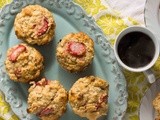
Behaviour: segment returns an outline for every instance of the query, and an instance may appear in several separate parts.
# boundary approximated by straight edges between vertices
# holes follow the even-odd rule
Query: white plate
[[[160,11],[159,7],[160,3],[160,0],[147,0],[146,2],[144,14],[145,18],[144,16],[145,23],[147,28],[152,31],[155,36],[156,36],[159,42],[159,46],[160,44]]]
[[[142,99],[140,107],[140,111],[139,114],[140,120],[155,120],[155,111],[153,107],[152,102],[160,91],[160,79],[157,80],[157,81],[153,83],[149,89],[147,91]]]

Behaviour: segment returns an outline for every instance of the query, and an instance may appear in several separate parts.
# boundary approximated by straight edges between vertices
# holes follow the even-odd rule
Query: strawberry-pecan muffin
[[[56,26],[52,13],[50,12],[45,8],[38,5],[30,5],[23,8],[21,12],[17,14],[15,19],[14,26],[15,32],[18,38],[29,43],[29,44],[33,44],[42,45],[47,43],[50,42],[55,33],[55,28]]]
[[[153,101],[152,104],[153,102],[153,107],[154,107],[156,111],[156,115],[155,120],[160,120],[160,92]]]
[[[32,47],[27,45],[27,44],[22,43],[17,45],[16,45],[8,49],[7,53],[7,57],[5,61],[5,64],[6,70],[11,80],[17,81],[20,82],[27,82],[35,79],[40,76],[40,74],[43,68],[43,57],[40,52],[39,53],[36,49]]]
[[[107,114],[108,108],[108,94],[109,86],[108,82],[98,77],[92,76],[86,76],[88,77],[84,77],[77,80],[72,87],[69,92],[69,102],[74,112],[78,115],[82,117],[85,117],[89,119],[90,120],[95,120],[102,116]]]
[[[71,72],[78,72],[84,70],[92,61],[94,57],[94,43],[92,39],[86,34],[82,32],[78,32],[80,33],[71,33],[63,37],[62,40],[60,40],[57,46],[56,53],[57,59],[59,63],[62,67],[63,68]]]
[[[45,120],[58,120],[63,114],[66,110],[66,107],[68,99],[67,91],[64,88],[60,83],[59,81],[55,80],[48,80],[44,78],[43,77],[40,81],[36,82],[31,82],[32,86],[30,87],[28,91],[29,91],[28,102],[28,107],[27,112],[32,114],[36,114],[40,119]]]

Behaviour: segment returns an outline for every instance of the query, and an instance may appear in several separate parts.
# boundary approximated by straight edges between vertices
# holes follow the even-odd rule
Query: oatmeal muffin
[[[63,68],[71,72],[78,72],[83,70],[92,62],[94,55],[94,43],[92,39],[86,34],[82,32],[78,32],[80,33],[71,33],[67,35],[61,40],[60,41],[57,46],[56,53],[57,59],[59,63],[62,67]]]
[[[30,5],[26,7],[22,9],[23,10],[19,13],[17,15],[15,19],[14,26],[15,32],[18,38],[29,43],[29,44],[33,44],[42,45],[47,43],[50,42],[55,33],[55,28],[56,26],[52,13],[47,10],[47,9],[42,7],[38,5]]]
[[[5,64],[6,70],[11,80],[17,81],[20,82],[27,82],[35,79],[40,76],[40,74],[43,68],[43,56],[34,48],[25,44],[21,43],[8,49],[7,53],[7,57],[5,61]]]
[[[68,100],[67,96],[67,92],[61,84],[56,80],[51,81],[44,78],[43,77],[40,81],[36,82],[31,82],[32,86],[30,87],[28,91],[29,91],[28,102],[28,107],[27,112],[32,114],[36,114],[40,119],[45,120],[58,120],[66,110],[67,100]]]
[[[153,107],[155,108],[156,112],[156,118],[155,116],[156,119],[154,120],[160,120],[160,92],[155,99],[153,101]]]
[[[108,92],[109,86],[107,81],[103,80],[100,78],[92,76],[88,76],[88,77],[81,78],[76,81],[72,87],[69,92],[69,102],[74,112],[78,115],[82,117],[85,117],[89,119],[90,120],[95,120],[100,117],[107,114],[108,108]]]

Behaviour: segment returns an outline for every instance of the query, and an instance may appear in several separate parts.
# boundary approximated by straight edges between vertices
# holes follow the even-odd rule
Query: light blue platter
[[[127,99],[126,82],[124,77],[116,61],[112,48],[106,38],[106,37],[95,23],[92,17],[88,17],[84,11],[80,7],[70,0],[16,0],[2,9],[0,16],[0,88],[4,93],[6,97],[6,101],[10,104],[14,112],[18,115],[21,120],[39,120],[36,116],[28,114],[26,111],[27,105],[27,98],[28,94],[27,89],[28,91],[29,84],[18,83],[10,80],[9,79],[5,71],[4,65],[4,61],[6,57],[6,53],[7,49],[21,42],[15,35],[13,27],[14,19],[17,13],[25,6],[29,4],[38,4],[45,7],[53,13],[55,18],[56,24],[56,34],[52,42],[46,45],[40,47],[34,46],[41,52],[45,59],[45,68],[43,72],[42,76],[52,80],[56,79],[60,81],[63,86],[68,90],[78,78],[90,75],[98,76],[108,81],[110,86],[109,89],[109,109],[108,114],[105,118],[105,120],[121,120],[125,113],[127,106]],[[72,32],[78,32],[82,31],[86,33],[94,40],[95,46],[95,56],[92,64],[84,71],[80,73],[74,74],[76,73],[69,73],[61,68],[57,62],[55,55],[56,46],[59,40],[65,35]],[[70,108],[69,103],[67,107],[67,112],[62,116],[60,120],[83,120],[79,116],[75,115]]]

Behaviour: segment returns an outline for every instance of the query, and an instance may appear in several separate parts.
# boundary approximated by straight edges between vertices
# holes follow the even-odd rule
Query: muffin
[[[155,116],[156,119],[154,120],[160,120],[160,92],[153,101],[153,107],[155,108],[156,112],[156,118]]]
[[[17,14],[14,22],[14,26],[15,32],[18,38],[29,43],[29,44],[33,44],[42,45],[46,44],[50,42],[55,33],[55,28],[56,26],[52,13],[50,12],[45,8],[38,5],[28,5],[27,7],[23,8],[21,12]]]
[[[69,71],[72,72],[78,72],[84,70],[92,61],[94,57],[94,43],[92,39],[86,34],[82,32],[78,32],[80,33],[71,33],[63,37],[58,44],[56,50],[56,56],[59,63],[64,69]]]
[[[11,80],[17,81],[20,82],[28,82],[35,79],[40,76],[40,74],[43,68],[43,56],[34,48],[25,44],[21,43],[21,44],[16,45],[11,48],[8,49],[7,53],[7,57],[5,61],[6,72],[7,72]]]
[[[27,112],[32,114],[36,114],[40,119],[45,120],[58,120],[66,110],[67,100],[68,100],[67,96],[67,92],[61,84],[56,80],[53,81],[42,78],[40,81],[36,82],[31,82],[32,86],[30,87],[28,91],[29,91],[28,102],[28,107]]]
[[[72,87],[69,92],[69,102],[75,114],[79,115],[79,116],[88,118],[90,120],[95,120],[102,116],[107,114],[108,108],[108,93],[109,85],[107,81],[100,79],[102,78],[91,76],[87,76],[89,77],[84,77],[77,80]]]

